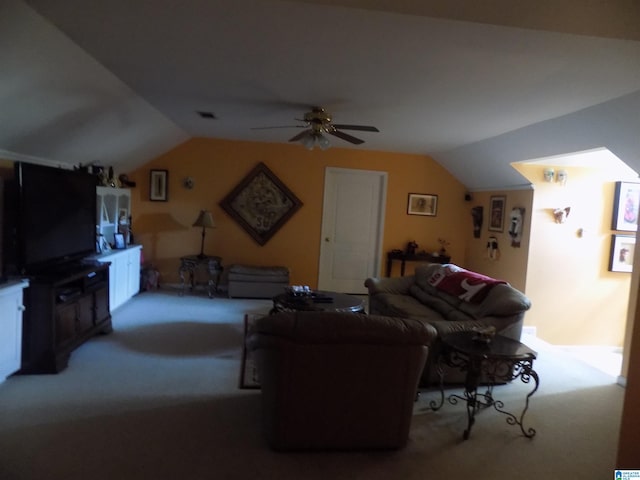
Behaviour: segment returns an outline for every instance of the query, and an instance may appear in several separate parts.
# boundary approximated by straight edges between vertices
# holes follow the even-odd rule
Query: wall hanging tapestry
[[[221,207],[260,245],[264,245],[292,216],[303,204],[264,163],[259,163],[220,203]]]

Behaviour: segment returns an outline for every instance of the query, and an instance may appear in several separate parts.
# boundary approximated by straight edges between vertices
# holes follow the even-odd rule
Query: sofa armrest
[[[480,328],[485,328],[491,326],[495,328],[498,335],[499,334],[519,341],[521,335],[524,317],[524,312],[515,315],[502,317],[492,316],[488,316],[480,319],[456,321],[444,320],[439,320],[430,322],[440,336],[456,332],[474,330]]]
[[[409,294],[410,287],[414,284],[415,279],[413,275],[409,276],[401,277],[372,277],[366,279],[364,285],[367,287],[369,295],[380,293]]]

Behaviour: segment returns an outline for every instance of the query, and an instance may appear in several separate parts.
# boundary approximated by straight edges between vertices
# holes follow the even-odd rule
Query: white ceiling
[[[514,9],[512,1],[494,1],[491,8],[476,8],[477,1],[379,1],[163,0],[2,0],[0,20],[0,107],[0,151],[76,164],[92,162],[131,168],[194,136],[285,143],[298,129],[252,130],[252,127],[293,125],[312,104],[330,109],[336,123],[375,125],[381,133],[351,132],[366,141],[359,148],[332,137],[334,147],[428,154],[438,160],[452,150],[620,97],[640,90],[640,5],[624,1],[624,12],[610,5],[615,2],[589,2],[589,8],[576,9],[577,1],[566,1],[568,14],[550,0],[537,2],[537,8]],[[463,183],[473,189],[475,178],[456,173]],[[195,111],[213,111],[216,120],[201,119]],[[477,19],[485,23],[451,20],[446,18]]]

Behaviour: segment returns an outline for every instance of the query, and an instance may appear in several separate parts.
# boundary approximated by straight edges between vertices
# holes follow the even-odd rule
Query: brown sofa
[[[419,321],[432,330],[437,337],[431,346],[428,362],[424,370],[421,386],[429,386],[440,380],[434,364],[441,348],[438,338],[450,332],[464,331],[493,326],[498,334],[519,340],[521,335],[525,312],[532,306],[530,300],[522,293],[505,282],[500,282],[477,273],[467,271],[451,264],[430,264],[416,267],[414,275],[402,277],[368,278],[365,283],[369,293],[369,313],[374,314],[413,319]],[[447,370],[444,379],[448,383],[459,383],[464,381],[464,372]],[[442,288],[443,277],[459,279],[448,292]],[[475,290],[483,281],[486,285],[481,289]],[[459,285],[466,277],[467,281],[463,288]],[[458,296],[449,292],[457,289]]]
[[[275,450],[331,449],[396,449],[404,446],[407,442],[418,383],[433,335],[422,323],[413,320],[361,314],[326,312],[282,312],[259,319],[247,341],[247,349],[254,352],[261,384],[263,428],[268,444]]]

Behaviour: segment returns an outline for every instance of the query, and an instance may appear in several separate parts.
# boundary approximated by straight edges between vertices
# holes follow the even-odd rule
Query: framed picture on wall
[[[616,272],[632,272],[634,252],[635,248],[636,240],[635,236],[631,235],[617,235],[613,234],[612,238],[609,267],[609,271]]]
[[[504,220],[505,212],[506,196],[491,196],[490,199],[488,231],[503,232],[504,228]]]
[[[619,231],[637,231],[638,227],[638,220],[640,205],[640,183],[626,182],[616,182],[614,199],[612,229]]]
[[[168,170],[150,170],[150,186],[149,199],[152,201],[168,201]]]
[[[437,216],[437,210],[438,196],[432,194],[408,193],[407,215]]]

